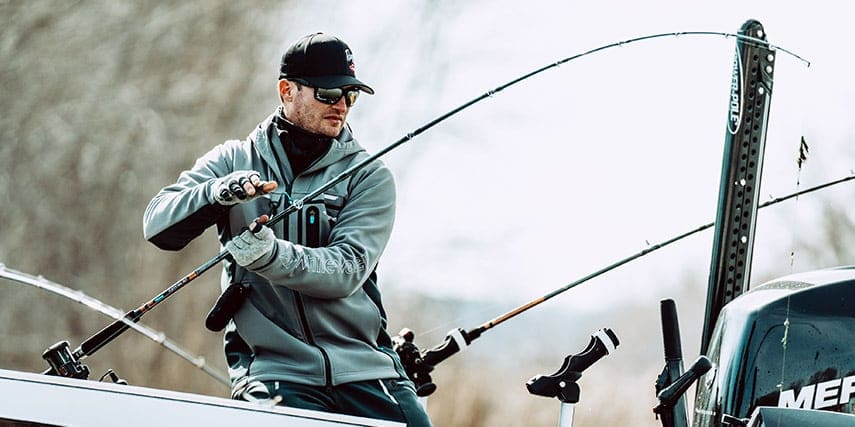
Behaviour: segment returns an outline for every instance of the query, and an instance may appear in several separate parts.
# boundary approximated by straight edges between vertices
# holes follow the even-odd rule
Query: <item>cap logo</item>
[[[345,53],[346,61],[350,70],[355,72],[355,65],[353,61],[353,55],[350,49],[345,49]]]

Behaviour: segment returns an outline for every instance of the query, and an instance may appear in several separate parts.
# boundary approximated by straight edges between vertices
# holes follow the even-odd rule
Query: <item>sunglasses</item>
[[[351,107],[357,100],[360,90],[357,88],[316,88],[314,90],[314,95],[315,99],[323,103],[331,105],[338,103],[341,98],[344,97],[346,106]]]

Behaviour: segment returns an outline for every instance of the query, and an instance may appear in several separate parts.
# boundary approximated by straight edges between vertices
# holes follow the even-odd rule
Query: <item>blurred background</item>
[[[198,1],[192,2],[0,0],[0,264],[71,287],[126,311],[152,298],[218,251],[212,230],[180,252],[163,252],[143,240],[141,218],[149,199],[209,148],[227,139],[243,138],[278,104],[275,90],[280,54],[301,35],[321,31],[341,36],[354,51],[358,76],[378,92],[361,98],[348,119],[359,141],[374,152],[449,110],[531,70],[602,45],[649,34],[684,31],[736,32],[748,18],[764,23],[770,42],[810,61],[778,52],[760,201],[852,174],[855,97],[847,6],[832,2],[684,2],[661,0],[647,2],[449,1],[395,2]],[[451,328],[469,329],[627,256],[714,220],[735,39],[718,36],[675,36],[629,44],[575,60],[501,92],[455,116],[384,157],[397,179],[399,202],[395,232],[380,264],[381,283],[393,334],[403,327],[414,329],[422,349],[438,345]],[[581,351],[597,328],[611,327],[622,341],[617,351],[584,375],[575,425],[656,425],[654,381],[663,365],[658,301],[667,297],[677,301],[687,364],[698,355],[712,240],[709,229],[590,281],[486,333],[470,349],[439,365],[433,377],[439,388],[428,402],[436,426],[555,426],[559,402],[529,395],[523,384],[534,375],[554,373],[566,355]],[[762,210],[759,214],[752,279],[754,285],[790,273],[853,263],[855,186],[843,184]],[[40,355],[49,345],[66,339],[75,347],[112,320],[83,306],[38,289],[0,279],[0,368],[41,373],[47,367]],[[132,384],[227,397],[227,387],[131,330],[86,360],[96,379],[111,367]],[[218,266],[157,307],[141,320],[224,372],[220,335],[204,329],[203,318],[218,294]],[[811,148],[806,164],[797,165],[801,137]]]

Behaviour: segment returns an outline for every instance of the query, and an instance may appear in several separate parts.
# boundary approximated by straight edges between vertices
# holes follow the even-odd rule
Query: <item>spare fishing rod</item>
[[[415,384],[418,396],[426,397],[436,391],[436,385],[432,383],[430,373],[438,363],[465,349],[485,332],[506,321],[511,319],[536,306],[575,287],[632,261],[714,226],[713,221],[648,247],[643,250],[615,262],[566,285],[522,305],[467,331],[461,328],[452,329],[447,335],[443,343],[429,350],[420,351],[414,343],[415,334],[412,330],[404,328],[393,339],[393,347],[399,355],[408,374]],[[759,205],[758,209],[774,205],[784,201],[855,179],[855,173],[848,176],[837,179],[770,200]]]
[[[81,304],[116,320],[123,320],[122,311],[82,292],[48,280],[41,276],[37,277],[9,268],[0,262],[0,278],[28,285],[54,293]],[[210,367],[202,356],[195,356],[172,341],[162,332],[156,331],[144,325],[130,322],[129,327],[190,363],[224,385],[229,386],[230,382],[226,375]],[[50,347],[43,353],[43,357],[52,368],[43,374],[66,376],[86,379],[89,373],[88,369],[76,358],[70,353],[67,341],[62,341]],[[115,377],[114,382],[119,378]]]
[[[271,226],[302,208],[305,203],[319,196],[381,157],[447,119],[483,100],[491,97],[502,90],[526,80],[545,71],[594,53],[642,41],[666,37],[695,35],[733,37],[746,42],[773,47],[761,39],[735,33],[690,31],[653,34],[607,44],[560,60],[523,75],[484,93],[437,117],[334,177],[325,184],[301,198],[293,201],[283,210],[274,215],[265,224]],[[129,328],[127,321],[136,322],[147,312],[222,261],[230,256],[227,250],[222,250],[219,254],[202,264],[147,302],[125,314],[124,319],[113,322],[83,342],[72,354],[77,358],[89,356],[116,338]],[[779,47],[774,47],[805,63],[809,66],[810,62],[787,50]]]

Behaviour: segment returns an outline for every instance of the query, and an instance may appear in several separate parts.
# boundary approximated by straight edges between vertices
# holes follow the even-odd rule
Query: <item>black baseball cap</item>
[[[303,36],[282,55],[279,78],[297,81],[313,87],[328,88],[335,88],[347,86],[355,86],[367,93],[374,94],[374,90],[356,78],[352,52],[346,43],[335,37],[320,33]]]

